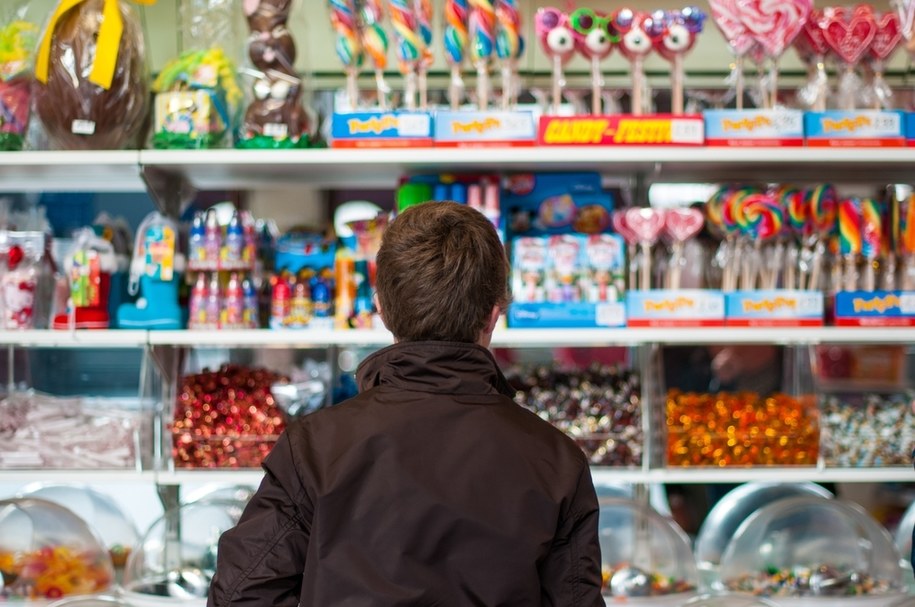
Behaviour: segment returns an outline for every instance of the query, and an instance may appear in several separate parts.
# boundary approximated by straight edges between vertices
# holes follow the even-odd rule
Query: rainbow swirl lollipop
[[[840,201],[838,211],[839,241],[841,255],[861,255],[863,245],[862,234],[862,201],[857,198],[851,198]]]
[[[489,70],[492,57],[495,51],[496,41],[496,19],[495,8],[492,0],[468,0],[471,10],[468,20],[468,25],[470,40],[470,56],[477,72],[477,91],[479,108],[484,111],[488,106],[489,88]]]
[[[502,64],[502,105],[505,110],[509,109],[517,97],[518,89],[516,85],[517,75],[517,62],[523,52],[523,39],[520,33],[521,27],[521,18],[518,6],[518,0],[497,0],[495,7],[497,24],[496,45],[496,53]]]
[[[407,110],[416,110],[417,74],[423,46],[414,11],[408,0],[388,0],[389,17],[395,33],[400,72],[405,76],[406,84],[404,93]]]
[[[784,227],[785,211],[781,203],[768,193],[757,193],[748,195],[742,199],[740,213],[737,218],[742,232],[755,241],[767,241],[779,235]]]
[[[455,111],[459,108],[464,86],[461,70],[467,54],[469,43],[469,0],[446,0],[444,10],[444,17],[446,24],[444,32],[444,43],[446,59],[451,68],[451,82],[449,88],[450,107]]]
[[[355,109],[358,98],[357,75],[363,61],[363,48],[359,37],[354,0],[328,0],[331,23],[336,36],[335,47],[338,56],[344,66],[347,77],[347,89],[351,107]]]

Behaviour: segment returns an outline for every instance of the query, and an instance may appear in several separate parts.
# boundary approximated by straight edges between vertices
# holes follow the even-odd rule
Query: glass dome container
[[[112,595],[90,595],[86,596],[79,596],[69,597],[55,601],[47,605],[47,607],[130,607],[126,600],[120,597]]]
[[[718,569],[723,552],[741,524],[759,508],[781,499],[799,496],[817,496],[828,499],[833,498],[833,494],[821,486],[810,482],[750,482],[737,486],[722,497],[708,513],[696,536],[695,555],[703,583],[707,589],[718,589]]]
[[[720,569],[721,584],[728,590],[770,597],[785,607],[842,607],[862,606],[885,607],[902,595],[902,573],[897,552],[888,531],[859,506],[842,500],[810,496],[781,499],[759,509],[742,523],[722,555]]]
[[[52,502],[35,498],[15,498],[0,501],[0,572],[3,582],[0,586],[0,602],[23,602],[33,604],[45,604],[50,600],[72,595],[81,595],[103,592],[113,584],[114,570],[107,550],[101,540],[87,524],[71,511]]]
[[[677,606],[694,595],[698,582],[698,572],[685,533],[672,521],[662,516],[642,502],[618,498],[609,498],[600,500],[599,524],[603,585],[603,593],[608,604],[622,603],[643,606]]]
[[[240,502],[246,505],[254,495],[257,488],[249,485],[233,484],[217,484],[213,485],[207,485],[189,494],[183,501],[186,504],[207,501],[224,501],[226,500]]]
[[[112,498],[85,485],[55,484],[36,483],[27,486],[20,496],[42,499],[53,502],[70,510],[84,521],[100,536],[108,550],[115,568],[120,569],[124,567],[131,550],[139,541],[139,534],[133,521]]]
[[[682,604],[682,607],[779,607],[777,603],[761,597],[752,596],[744,594],[730,593],[722,593],[720,594],[707,594],[695,597]]]
[[[235,526],[243,511],[244,503],[232,500],[208,500],[184,505],[168,511],[158,520],[152,524],[128,560],[123,583],[123,596],[132,607],[171,606],[203,607],[215,569],[218,540],[223,532]]]

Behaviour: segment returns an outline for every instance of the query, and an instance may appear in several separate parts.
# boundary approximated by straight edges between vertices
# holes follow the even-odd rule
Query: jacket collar
[[[501,394],[513,398],[514,392],[503,375],[490,351],[476,344],[456,342],[428,341],[402,342],[375,352],[361,363],[355,373],[360,392],[379,386],[389,386],[397,389],[446,394]]]

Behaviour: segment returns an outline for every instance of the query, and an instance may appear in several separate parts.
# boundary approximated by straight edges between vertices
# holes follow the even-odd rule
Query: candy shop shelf
[[[376,347],[389,345],[394,342],[391,334],[383,330],[235,330],[205,331],[188,330],[170,331],[150,331],[148,335],[148,344],[156,346],[232,347],[321,347],[335,345]]]
[[[0,331],[0,346],[41,347],[98,348],[133,348],[146,347],[148,340],[148,332],[143,330],[89,330],[71,331],[49,330],[30,330],[28,331]]]
[[[162,471],[157,473],[156,480],[161,485],[179,485],[191,483],[215,483],[233,485],[248,485],[258,487],[265,473],[257,469],[202,469],[196,470],[184,469],[172,471]]]
[[[434,148],[396,149],[242,150],[171,151],[167,150],[144,150],[139,152],[140,164],[183,174],[199,189],[250,189],[258,187],[308,183],[321,186],[393,186],[403,172],[502,171],[561,171],[590,170],[622,175],[643,174],[653,181],[728,181],[754,179],[809,182],[827,180],[847,182],[907,181],[915,160],[915,149],[897,148],[842,149],[820,148],[708,148],[634,146],[605,148],[589,147],[438,149]]]
[[[144,192],[146,188],[139,171],[139,152],[135,150],[119,151],[66,151],[0,152],[0,192],[47,192],[51,191],[78,192]]]
[[[153,471],[119,470],[45,469],[41,470],[27,469],[0,469],[0,483],[6,483],[25,484],[42,481],[49,482],[75,482],[91,484],[122,483],[142,483],[155,482],[157,478],[157,473]]]

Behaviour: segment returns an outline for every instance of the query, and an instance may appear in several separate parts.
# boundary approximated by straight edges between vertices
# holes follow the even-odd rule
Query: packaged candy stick
[[[562,94],[565,83],[563,68],[574,55],[575,50],[574,35],[570,27],[568,15],[556,8],[549,7],[537,9],[535,25],[538,39],[544,52],[551,61],[552,71],[552,113],[558,113],[562,100]]]
[[[464,83],[462,73],[462,68],[467,54],[469,43],[469,31],[468,27],[469,13],[469,5],[468,0],[445,0],[444,17],[446,25],[444,33],[444,39],[445,57],[450,67],[451,77],[449,87],[449,98],[451,109],[455,110],[459,109],[464,90]]]
[[[857,267],[858,257],[861,253],[863,244],[862,239],[863,209],[862,200],[857,198],[850,198],[840,201],[838,211],[840,252],[843,257],[844,267],[842,275],[842,282],[841,291],[853,291],[857,290],[859,276]]]

